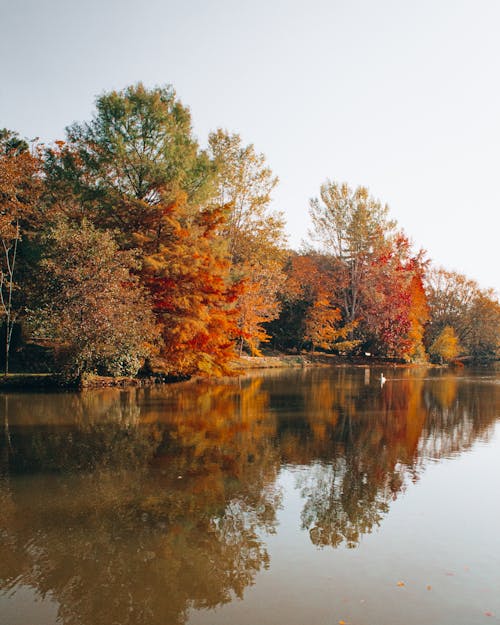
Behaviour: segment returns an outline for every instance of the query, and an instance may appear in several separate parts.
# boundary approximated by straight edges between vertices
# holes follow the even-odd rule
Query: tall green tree
[[[207,154],[200,150],[192,132],[190,111],[177,98],[172,86],[147,89],[140,83],[122,90],[103,94],[96,100],[96,111],[91,122],[73,124],[67,128],[67,141],[47,152],[48,184],[56,195],[69,189],[80,201],[84,214],[98,225],[115,229],[121,246],[131,246],[134,242],[134,233],[148,230],[155,234],[158,242],[161,238],[162,209],[164,205],[175,201],[180,192],[187,194],[188,203],[195,210],[211,193],[214,168]]]

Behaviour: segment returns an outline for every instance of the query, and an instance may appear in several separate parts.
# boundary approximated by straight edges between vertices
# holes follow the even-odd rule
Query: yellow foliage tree
[[[449,362],[458,356],[461,349],[458,338],[452,326],[445,326],[442,331],[435,340],[429,349],[429,354],[440,362]]]

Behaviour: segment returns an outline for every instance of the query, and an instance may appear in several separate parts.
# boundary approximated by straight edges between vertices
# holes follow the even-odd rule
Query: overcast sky
[[[424,247],[433,261],[463,273],[500,292],[500,0],[178,0],[0,0],[0,125],[48,142],[62,137],[69,123],[90,119],[97,94],[141,81],[148,86],[172,83],[181,101],[191,108],[196,135],[203,146],[209,131],[223,126],[266,155],[270,167],[280,179],[273,204],[285,212],[291,245],[298,248],[309,227],[308,202],[326,178],[368,187],[373,195],[390,205],[391,213],[418,247]]]

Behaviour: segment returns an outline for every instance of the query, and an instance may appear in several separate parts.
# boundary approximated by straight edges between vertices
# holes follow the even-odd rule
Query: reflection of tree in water
[[[30,438],[27,425],[11,426],[12,452],[8,452],[8,466],[18,477],[4,476],[0,489],[0,533],[3,547],[0,574],[3,588],[13,588],[20,583],[34,587],[43,596],[50,594],[59,604],[59,619],[66,624],[183,623],[190,608],[213,607],[243,594],[245,588],[253,582],[256,572],[268,565],[268,556],[261,535],[263,531],[273,531],[279,498],[273,486],[277,467],[275,454],[265,437],[271,428],[265,409],[267,399],[263,393],[252,403],[251,398],[259,391],[257,381],[240,389],[228,386],[215,389],[200,385],[190,391],[190,400],[173,390],[167,414],[163,409],[160,389],[141,395],[141,424],[131,424],[117,408],[115,421],[46,427],[41,434]],[[26,472],[34,470],[39,473],[26,479]]]
[[[269,560],[262,534],[274,531],[280,498],[274,486],[280,463],[302,466],[299,485],[305,501],[301,519],[314,544],[353,547],[383,519],[393,498],[423,471],[423,456],[439,457],[470,446],[479,437],[487,436],[498,414],[500,386],[483,387],[446,375],[397,371],[398,378],[380,387],[376,373],[368,383],[364,370],[310,370],[222,384],[198,383],[190,385],[121,391],[112,389],[77,395],[8,397],[12,418],[1,431],[0,536],[2,543],[0,578],[3,589],[26,583],[58,601],[62,623],[80,625],[183,623],[190,608],[212,608],[242,594]],[[32,426],[45,415],[43,427]]]
[[[315,371],[311,376],[313,382],[299,402],[305,415],[305,420],[290,419],[280,426],[281,450],[287,463],[312,466],[310,470],[301,472],[298,484],[305,502],[301,517],[303,528],[308,530],[313,543],[319,546],[344,544],[349,547],[356,547],[361,537],[379,525],[391,502],[409,481],[416,481],[428,457],[438,458],[469,447],[479,437],[488,435],[498,414],[500,400],[498,384],[493,394],[476,384],[460,383],[451,373],[444,379],[428,377],[429,371],[413,372],[397,369],[397,379],[383,387],[367,387],[364,372],[357,374],[340,369],[335,376]]]
[[[362,478],[347,467],[344,458],[337,463],[330,465],[318,465],[300,481],[301,494],[306,500],[301,516],[303,528],[308,528],[311,540],[317,546],[329,546],[337,547],[344,543],[350,548],[358,546],[361,535],[371,532],[372,528],[379,525],[383,516],[388,510],[389,492],[375,488],[373,482]]]
[[[471,447],[478,439],[487,440],[491,435],[496,418],[500,413],[500,385],[487,380],[474,379],[460,383],[459,378],[448,376],[441,378],[437,377],[426,385],[424,400],[427,411],[427,419],[419,443],[419,456],[435,458],[453,455]]]

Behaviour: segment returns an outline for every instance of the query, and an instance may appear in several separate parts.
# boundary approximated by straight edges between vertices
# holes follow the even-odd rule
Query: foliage
[[[328,180],[320,188],[320,199],[315,198],[310,201],[310,212],[314,229],[313,233],[325,251],[339,261],[342,274],[341,296],[343,317],[346,321],[353,322],[359,317],[359,309],[362,303],[363,290],[370,281],[372,264],[371,260],[383,248],[387,238],[396,224],[388,219],[388,208],[370,196],[367,189],[362,187],[352,190],[346,183],[340,184]]]
[[[4,318],[3,329],[5,373],[8,374],[10,349],[14,325],[21,311],[21,306],[16,297],[19,286],[15,281],[16,268],[19,247],[26,224],[34,212],[40,194],[39,163],[38,157],[29,151],[28,144],[15,133],[4,129],[0,133],[0,239],[1,243],[0,260],[0,312]]]
[[[130,272],[135,265],[134,256],[129,252],[119,252],[110,232],[99,232],[85,220],[78,228],[63,221],[46,235],[44,257],[40,264],[39,289],[36,299],[37,305],[31,316],[31,327],[36,335],[59,342],[62,370],[69,376],[79,376],[88,371],[111,375],[135,375],[147,357],[151,355],[156,331],[147,296]]]
[[[226,371],[228,362],[233,355],[231,340],[236,336],[232,311],[235,289],[229,283],[227,253],[222,235],[224,216],[209,201],[214,192],[214,166],[206,154],[200,151],[192,135],[189,110],[177,101],[172,87],[148,90],[140,85],[104,95],[97,100],[97,111],[91,123],[73,125],[68,131],[68,143],[49,155],[48,166],[51,183],[56,190],[62,182],[74,180],[73,187],[85,212],[90,214],[95,224],[104,229],[112,228],[121,249],[137,248],[141,266],[136,274],[150,293],[152,305],[162,336],[161,348],[162,368],[172,374],[213,373]]]
[[[460,352],[460,347],[458,338],[455,333],[454,329],[450,326],[445,326],[429,348],[429,352],[431,356],[440,362],[449,362],[458,356]]]
[[[336,268],[336,283],[329,293],[330,301],[340,309],[344,324],[350,324],[353,343],[378,356],[410,360],[425,359],[422,342],[423,328],[427,319],[425,295],[419,284],[423,277],[425,264],[422,253],[413,256],[409,239],[402,233],[395,230],[396,223],[388,219],[388,208],[370,196],[367,189],[362,187],[353,190],[347,185],[328,181],[321,186],[320,199],[312,199],[310,204],[315,236],[325,253],[331,257],[331,266]]]
[[[235,304],[238,311],[238,335],[240,342],[240,353],[245,343],[253,354],[259,353],[259,344],[270,339],[263,325],[277,318],[280,310],[280,303],[277,295],[283,287],[285,277],[282,269],[284,257],[285,236],[283,214],[270,210],[271,194],[278,181],[266,165],[264,155],[256,153],[253,145],[243,146],[240,136],[220,129],[209,136],[209,145],[217,170],[217,190],[216,201],[227,214],[227,219],[221,233],[227,243],[232,266],[231,273],[234,280],[242,284]]]
[[[448,271],[441,268],[434,268],[427,273],[426,280],[426,287],[430,310],[430,319],[426,332],[425,342],[430,348],[445,327],[452,327],[458,338],[464,354],[475,360],[491,360],[497,358],[500,353],[500,304],[494,293],[490,290],[481,289],[476,282],[457,272]]]
[[[71,375],[93,370],[115,374],[132,373],[152,354],[158,367],[171,374],[227,374],[237,348],[256,354],[267,340],[280,349],[321,349],[354,356],[366,354],[410,362],[449,358],[451,328],[459,343],[462,356],[477,360],[492,360],[500,356],[500,304],[495,294],[454,271],[430,270],[422,252],[415,253],[409,240],[389,217],[389,209],[362,187],[354,188],[327,179],[309,205],[317,248],[295,253],[286,249],[283,213],[272,209],[272,193],[278,181],[262,155],[236,135],[220,129],[209,135],[207,150],[201,150],[192,130],[190,110],[179,101],[172,86],[147,88],[140,83],[121,90],[104,93],[96,99],[96,110],[91,120],[68,127],[65,141],[57,141],[42,153],[10,131],[0,130],[0,298],[7,368],[13,328],[29,307],[31,332],[50,340],[66,358],[64,368]]]
[[[156,231],[161,221],[161,212],[156,209],[161,202],[174,202],[180,190],[186,193],[190,202],[194,204],[206,198],[213,168],[206,154],[199,151],[197,143],[192,135],[190,111],[177,100],[173,87],[159,87],[149,90],[140,83],[118,92],[114,91],[101,95],[96,101],[96,112],[90,123],[75,123],[67,129],[67,142],[49,150],[46,156],[46,166],[49,187],[58,195],[65,191],[77,196],[81,204],[84,214],[103,227],[115,229],[121,246],[130,246],[134,233],[146,226]]]
[[[145,234],[136,237],[145,254],[141,276],[152,295],[153,311],[160,324],[163,343],[161,355],[166,359],[168,373],[185,374],[201,373],[208,374],[227,373],[230,360],[234,358],[234,346],[231,339],[236,333],[234,305],[237,287],[230,284],[229,263],[223,249],[213,244],[223,217],[218,209],[207,209],[197,214],[187,226],[180,221],[178,216],[187,207],[179,197],[179,202],[164,206],[162,225],[162,239],[159,245]]]

